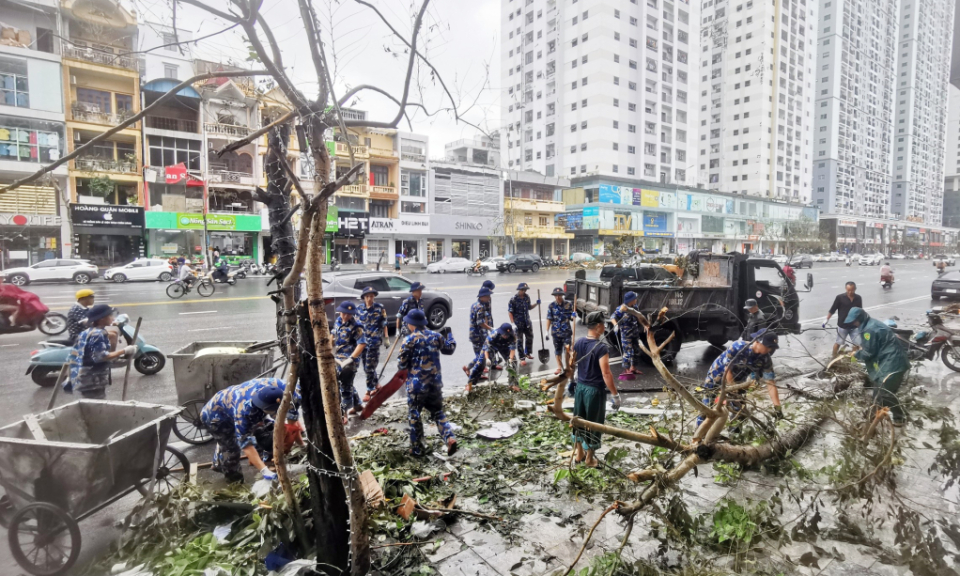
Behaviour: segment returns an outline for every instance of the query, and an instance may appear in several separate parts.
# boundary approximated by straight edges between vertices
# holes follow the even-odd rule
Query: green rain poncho
[[[891,374],[904,374],[910,366],[905,349],[891,328],[885,324],[872,318],[862,308],[854,307],[849,311],[845,323],[859,322],[858,331],[861,337],[861,350],[854,355],[859,360],[864,362],[868,376],[876,385],[882,385]]]

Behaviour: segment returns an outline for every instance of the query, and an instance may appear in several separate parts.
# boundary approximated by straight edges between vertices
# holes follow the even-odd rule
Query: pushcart
[[[167,356],[172,360],[178,401],[182,409],[177,417],[173,432],[182,441],[196,445],[205,444],[213,439],[201,422],[200,415],[205,404],[215,393],[228,387],[259,377],[266,377],[279,368],[279,364],[275,364],[273,348],[277,346],[277,341],[260,342],[240,341],[203,341],[190,344]]]
[[[79,522],[136,490],[146,495],[168,490],[188,475],[189,463],[183,454],[166,444],[179,408],[135,402],[81,400],[37,415],[28,415],[22,420],[0,429],[0,485],[5,493],[0,500],[0,523],[7,527],[9,547],[14,558],[25,571],[38,576],[51,576],[67,573],[76,561],[81,547]]]

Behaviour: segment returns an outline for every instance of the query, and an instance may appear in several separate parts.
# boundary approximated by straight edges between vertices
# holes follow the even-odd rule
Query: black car
[[[497,263],[497,267],[498,271],[503,272],[530,271],[537,272],[543,267],[543,263],[541,257],[535,254],[517,254],[508,256],[504,260]]]
[[[335,309],[343,301],[361,302],[361,292],[366,287],[374,287],[379,293],[377,300],[386,308],[389,327],[395,326],[395,317],[401,304],[410,294],[409,289],[413,281],[401,275],[390,272],[356,271],[347,271],[339,273],[327,274],[322,275],[325,310],[330,326],[334,324],[336,317]],[[423,292],[421,302],[431,329],[438,330],[447,322],[453,309],[452,299],[448,293],[429,289],[429,284]]]
[[[950,271],[934,279],[931,286],[931,296],[933,300],[938,300],[944,297],[957,299],[960,298],[960,271]]]
[[[805,267],[812,268],[814,261],[812,256],[808,254],[796,254],[790,258],[788,262],[790,266],[796,268],[801,269]]]

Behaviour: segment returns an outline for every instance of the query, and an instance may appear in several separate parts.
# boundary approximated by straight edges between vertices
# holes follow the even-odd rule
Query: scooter
[[[228,267],[228,271],[225,278],[221,278],[217,273],[216,269],[212,270],[209,274],[210,280],[215,283],[225,283],[233,286],[236,282],[238,272],[235,270],[231,272]]]
[[[926,311],[927,320],[932,330],[921,330],[915,333],[911,330],[897,328],[896,317],[885,322],[895,332],[901,343],[905,348],[910,361],[929,360],[933,359],[939,354],[944,365],[956,372],[960,372],[960,330],[952,330],[944,327],[941,307]]]
[[[881,285],[883,289],[887,289],[891,288],[895,281],[893,274],[888,276],[881,276]]]
[[[465,272],[467,276],[485,276],[487,271],[486,266],[480,266],[477,270],[472,266],[465,268]]]
[[[48,310],[44,315],[26,324],[15,326],[10,326],[8,318],[0,319],[0,335],[27,332],[37,329],[44,334],[51,336],[55,336],[61,334],[67,330],[67,319],[65,315]]]
[[[40,342],[41,349],[32,351],[26,375],[30,375],[34,383],[40,386],[49,387],[55,384],[62,366],[66,363],[73,348],[73,344],[68,340],[52,340]],[[138,350],[134,358],[133,367],[142,374],[147,375],[156,374],[162,370],[166,361],[164,354],[157,348],[146,343],[142,335],[138,335],[136,343]],[[125,346],[134,344],[133,339],[134,327],[130,325],[130,318],[125,314],[120,314],[115,321],[119,329],[124,341],[118,342],[118,346]],[[112,368],[125,367],[127,362],[124,358],[113,361]]]

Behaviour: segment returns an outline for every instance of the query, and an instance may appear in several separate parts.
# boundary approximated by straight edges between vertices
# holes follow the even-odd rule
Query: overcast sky
[[[465,118],[489,131],[499,126],[499,0],[433,0],[427,13],[418,48],[426,44],[425,54],[440,72],[462,108],[467,110]],[[371,84],[387,90],[399,97],[407,61],[402,53],[404,47],[371,10],[350,0],[314,0],[332,66],[336,68],[336,91],[342,95],[349,86]],[[280,43],[288,73],[309,98],[315,97],[317,83],[296,0],[266,0],[262,12]],[[431,117],[419,111],[412,114],[413,131],[430,136],[431,157],[442,157],[444,143],[477,134],[473,127],[455,121],[451,113],[441,112]],[[217,61],[243,63],[247,55],[242,31],[238,28],[201,42],[193,50],[196,57]],[[221,20],[193,7],[181,4],[178,10],[178,27],[200,37],[228,27]],[[420,0],[372,0],[397,29],[409,33],[412,27],[414,12],[420,5]],[[431,78],[429,69],[420,66],[416,72],[421,88],[411,94],[410,101],[422,101],[431,111],[449,107],[449,101]],[[368,118],[390,120],[396,115],[397,106],[384,97],[367,91],[352,106],[369,111]],[[168,0],[136,0],[140,22],[172,23]],[[211,0],[211,5],[223,10],[227,0]],[[400,128],[408,130],[405,120]]]

